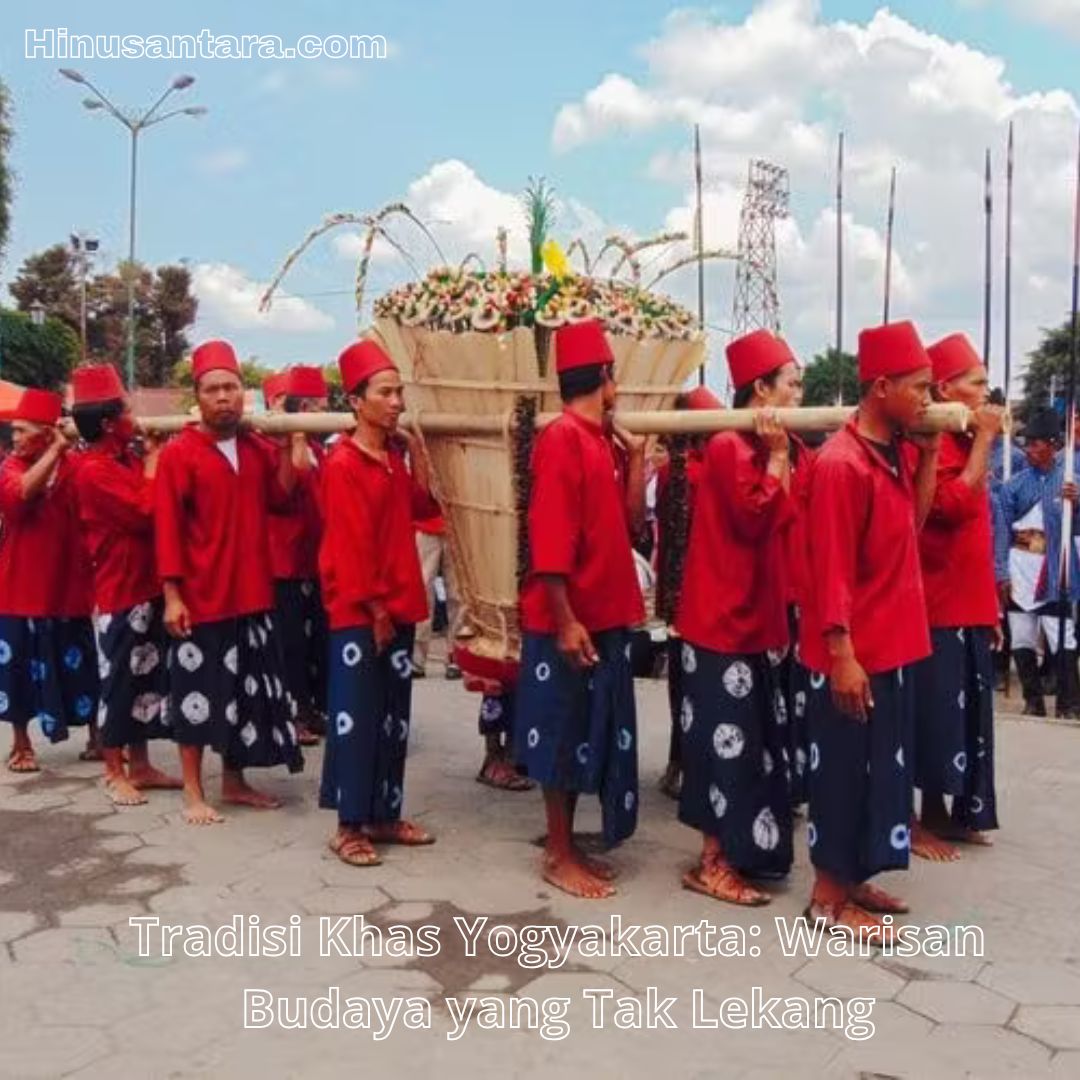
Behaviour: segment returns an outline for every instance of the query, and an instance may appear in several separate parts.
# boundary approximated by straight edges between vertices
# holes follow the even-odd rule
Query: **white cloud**
[[[266,284],[253,281],[240,268],[224,263],[199,263],[192,270],[193,290],[199,301],[199,319],[226,330],[271,330],[286,333],[318,333],[334,328],[334,319],[305,300],[279,291],[269,312],[265,314],[259,313],[258,304]]]
[[[1071,36],[1080,38],[1080,2],[1076,0],[1007,0],[1009,6],[1018,16],[1041,24],[1053,29],[1064,31]]]
[[[249,163],[249,154],[243,147],[228,147],[210,153],[201,157],[198,161],[198,165],[201,171],[210,175],[225,175],[236,172],[244,168]]]
[[[999,317],[1005,135],[1010,120],[1016,124],[1017,162],[1014,231],[1014,359],[1035,345],[1040,327],[1061,322],[1067,306],[1077,103],[1063,88],[1020,95],[1011,84],[1003,59],[924,30],[882,8],[862,23],[824,20],[817,0],[764,0],[740,23],[694,11],[676,11],[642,50],[648,70],[639,81],[611,71],[579,99],[560,108],[552,127],[552,145],[558,152],[583,151],[602,139],[632,140],[642,133],[669,133],[688,146],[690,125],[700,122],[708,193],[705,210],[707,242],[734,245],[748,159],[760,156],[790,169],[794,217],[778,226],[777,241],[783,322],[801,352],[816,351],[832,339],[835,267],[834,167],[837,131],[846,131],[846,345],[853,346],[856,328],[881,321],[885,207],[891,166],[899,169],[892,312],[895,317],[915,317],[928,338],[962,328],[981,340],[983,154],[992,146],[995,166],[995,306]],[[685,224],[690,219],[692,166],[689,149],[656,151],[646,168],[647,176],[684,192],[667,221]],[[1080,1],[1024,0],[1042,13],[1080,21]],[[709,297],[710,319],[727,324],[731,292]],[[993,356],[1000,363],[1001,327],[995,327]]]

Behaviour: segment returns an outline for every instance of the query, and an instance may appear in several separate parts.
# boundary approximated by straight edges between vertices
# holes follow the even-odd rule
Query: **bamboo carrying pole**
[[[687,410],[647,411],[616,414],[616,422],[634,435],[702,434],[732,430],[749,431],[753,429],[755,411],[748,409],[691,411]],[[356,423],[352,414],[340,412],[267,414],[249,416],[246,421],[252,428],[267,434],[284,434],[294,432],[322,435],[351,430]],[[509,418],[495,414],[478,415],[439,413],[423,413],[418,418],[405,415],[402,425],[410,428],[418,421],[426,436],[502,436],[510,423]],[[852,407],[826,406],[775,410],[776,417],[787,430],[798,432],[833,431],[843,426],[855,411]],[[930,405],[919,431],[927,433],[941,431],[963,432],[968,427],[970,413],[964,406],[950,403]],[[174,433],[193,421],[191,416],[146,417],[138,421],[144,430],[161,434]],[[553,413],[537,416],[538,427],[544,427],[560,414]]]

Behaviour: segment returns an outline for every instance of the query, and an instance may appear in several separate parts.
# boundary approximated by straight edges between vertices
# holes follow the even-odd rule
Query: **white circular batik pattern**
[[[198,725],[207,721],[210,714],[210,705],[206,696],[198,692],[191,692],[185,696],[181,703],[181,713],[189,723]]]
[[[632,734],[628,728],[623,727],[619,729],[617,740],[618,748],[622,751],[627,751],[631,748],[633,741]]]
[[[794,701],[794,712],[796,718],[803,718],[805,714],[806,704],[806,695],[805,691],[798,691],[795,696]]]
[[[391,656],[391,664],[400,679],[405,680],[411,679],[412,673],[412,664],[410,659],[406,650],[401,649],[394,652]]]
[[[624,799],[624,806],[626,811],[630,812],[633,808],[636,802],[636,798],[635,794],[632,790],[628,790],[625,794]]]
[[[0,715],[8,713],[9,708],[9,699],[7,694],[1,691],[0,692]]]
[[[716,728],[713,737],[713,744],[716,755],[722,759],[733,759],[742,754],[745,744],[745,738],[741,728],[734,724],[726,723],[719,723]]]
[[[815,690],[819,690],[824,686],[826,679],[824,674],[817,672],[812,672],[810,676],[810,685]]]
[[[795,765],[797,774],[801,776],[804,773],[807,761],[807,755],[805,750],[801,747],[795,748]]]
[[[582,743],[577,746],[575,753],[576,759],[580,765],[584,765],[587,763],[589,756],[590,748],[588,743]]]
[[[683,671],[688,674],[692,674],[696,672],[696,653],[692,646],[688,643],[683,643],[681,651],[681,659]]]
[[[786,699],[782,690],[778,688],[775,692],[774,701],[774,712],[776,721],[778,725],[783,726],[787,724],[787,704]]]
[[[403,742],[407,741],[409,730],[409,721],[405,719],[401,719],[399,722],[399,741]]]
[[[889,839],[891,846],[896,850],[904,850],[910,847],[910,834],[908,825],[904,823],[896,824],[891,830]]]
[[[763,749],[762,754],[762,769],[765,776],[771,775],[774,767],[774,763],[773,758],[768,749]]]
[[[481,707],[481,718],[487,722],[493,722],[502,718],[503,712],[503,704],[498,698],[490,697],[486,697],[483,701]]]
[[[965,751],[960,751],[953,757],[953,763],[954,767],[958,772],[963,773],[966,771],[967,765],[967,756]]]
[[[0,665],[6,665],[11,661],[12,652],[10,644],[5,640],[0,640]]]
[[[257,732],[255,727],[252,722],[248,721],[241,729],[239,734],[241,739],[249,749],[257,739]]]
[[[187,672],[194,672],[203,664],[203,654],[197,645],[189,641],[180,644],[177,648],[177,661]]]
[[[897,749],[895,756],[896,763],[900,768],[904,768],[905,762],[903,748],[902,746]]]
[[[134,606],[129,612],[127,618],[130,627],[138,634],[144,634],[148,632],[150,626],[152,613],[152,606],[150,602],[146,602]]]
[[[540,734],[538,728],[532,727],[527,734],[527,743],[530,748],[535,748],[538,744],[540,740]]]
[[[159,651],[156,645],[150,642],[134,646],[131,651],[129,661],[130,669],[133,675],[138,676],[147,674],[157,667],[160,659]]]
[[[958,694],[957,701],[958,708],[963,711],[966,707],[966,693],[964,689],[961,689]]]
[[[819,768],[820,762],[820,756],[819,747],[816,742],[811,742],[809,748],[809,759],[811,771],[815,771]]]
[[[788,653],[788,647],[785,646],[779,649],[773,649],[767,650],[767,654],[768,660],[771,666],[776,667],[782,664]]]
[[[144,723],[149,723],[160,713],[162,700],[160,693],[148,692],[136,696],[132,704],[131,716],[137,721]]]
[[[727,800],[724,794],[716,784],[711,784],[708,791],[708,796],[714,815],[717,819],[722,818],[726,812],[727,806]]]
[[[689,697],[683,697],[680,711],[680,724],[681,728],[684,733],[688,732],[692,726],[694,721],[694,713],[692,701]]]
[[[816,826],[814,822],[810,821],[807,825],[807,839],[810,847],[814,847],[817,843],[818,835]]]
[[[228,702],[225,707],[224,713],[227,723],[232,726],[236,725],[238,718],[238,702],[234,699]]]
[[[751,691],[753,687],[753,678],[750,667],[744,661],[734,661],[725,671],[722,678],[723,686],[728,694],[737,699],[745,698]]]
[[[348,667],[354,667],[362,660],[362,649],[356,642],[347,642],[342,648],[341,657],[344,664]]]
[[[545,662],[541,662],[536,665],[534,673],[535,677],[538,682],[546,682],[550,677],[551,673],[551,669],[549,664]]]
[[[238,647],[234,645],[230,647],[226,652],[223,659],[224,665],[229,672],[235,676],[238,672]]]
[[[759,849],[771,851],[777,847],[780,837],[780,829],[771,808],[765,807],[759,813],[753,822],[752,835],[755,844]]]
[[[244,686],[246,694],[250,697],[253,697],[257,694],[259,687],[258,681],[253,675],[249,674],[245,679]]]
[[[335,719],[335,723],[337,735],[342,737],[346,735],[353,729],[354,723],[353,718],[346,712],[342,711],[337,714]]]

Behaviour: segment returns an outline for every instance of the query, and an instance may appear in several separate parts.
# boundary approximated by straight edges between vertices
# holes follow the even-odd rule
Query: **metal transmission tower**
[[[775,236],[775,220],[788,216],[789,182],[787,169],[755,158],[749,165],[748,182],[741,209],[738,243],[738,255],[733,310],[733,331],[736,336],[761,328],[780,332],[780,309],[777,280]]]

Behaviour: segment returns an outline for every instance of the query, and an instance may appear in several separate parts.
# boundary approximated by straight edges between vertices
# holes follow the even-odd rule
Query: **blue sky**
[[[656,121],[605,132],[568,149],[555,147],[552,133],[560,109],[580,101],[613,73],[663,96],[643,47],[663,35],[672,4],[599,0],[588,5],[552,0],[542,5],[430,0],[272,5],[240,1],[229,4],[196,2],[166,8],[128,2],[7,4],[0,13],[0,71],[14,98],[17,187],[13,232],[0,274],[9,281],[26,255],[83,228],[100,237],[106,264],[126,251],[128,142],[125,132],[111,119],[81,108],[82,90],[56,73],[65,62],[23,57],[24,30],[56,27],[92,34],[275,33],[288,43],[303,34],[382,34],[391,44],[387,60],[70,60],[122,107],[148,103],[173,75],[185,70],[198,81],[176,101],[210,109],[200,120],[183,116],[147,133],[141,146],[137,256],[151,263],[189,259],[192,266],[216,267],[194,337],[221,333],[270,364],[331,359],[355,330],[351,303],[352,263],[324,239],[285,284],[312,306],[307,318],[268,329],[238,315],[225,294],[248,283],[265,283],[288,249],[329,210],[369,211],[398,198],[440,162],[460,161],[496,192],[517,193],[530,174],[547,176],[564,198],[580,203],[609,226],[644,235],[658,230],[685,199],[688,183],[655,164],[687,146],[686,124]],[[1006,0],[894,0],[889,9],[912,27],[1005,61],[1004,79],[1016,96],[1054,90],[1076,91],[1076,39],[1023,13],[1028,5]],[[808,260],[814,221],[827,207],[828,176],[793,167],[792,180],[804,257]],[[882,4],[838,0],[770,0],[797,9],[822,28],[844,20],[865,25]],[[730,307],[730,269],[710,270],[710,303],[722,324]],[[759,4],[740,0],[703,8],[706,21],[737,25]],[[827,120],[829,88],[814,87],[805,98],[807,122]],[[381,259],[371,281],[375,293],[406,274],[400,261]],[[913,242],[911,296],[925,305]],[[823,332],[808,323],[798,344],[812,349]],[[409,247],[420,261],[431,261],[427,247],[410,237]],[[461,222],[435,221],[451,238]],[[723,91],[703,91],[703,100],[723,102]]]

